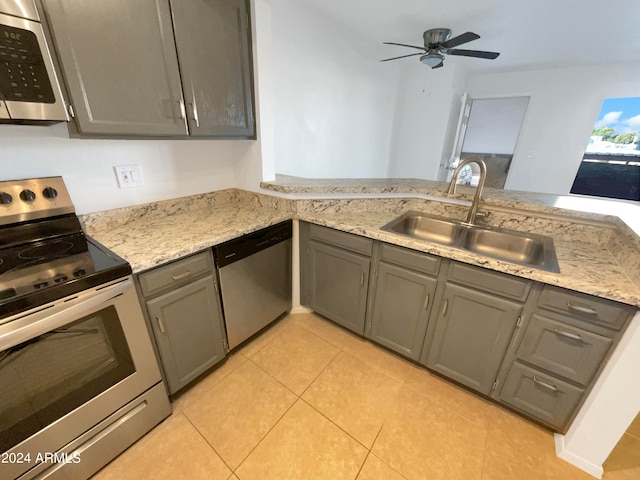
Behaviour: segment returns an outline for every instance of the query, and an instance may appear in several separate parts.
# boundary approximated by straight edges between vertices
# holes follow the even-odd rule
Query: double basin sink
[[[382,230],[440,244],[513,263],[556,273],[560,273],[552,238],[542,235],[494,227],[471,225],[443,217],[435,216],[413,211],[409,211],[382,227]]]

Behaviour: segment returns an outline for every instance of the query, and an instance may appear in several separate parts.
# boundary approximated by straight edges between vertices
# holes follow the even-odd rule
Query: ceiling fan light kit
[[[407,47],[422,50],[422,52],[416,53],[385,59],[380,61],[387,61],[420,55],[420,61],[424,64],[432,68],[438,68],[443,66],[445,55],[463,56],[487,59],[494,59],[499,56],[499,52],[490,52],[474,50],[465,50],[455,49],[454,47],[479,39],[480,36],[472,32],[467,32],[453,38],[450,38],[452,31],[447,28],[438,28],[425,31],[423,34],[424,47],[390,42],[382,42],[385,44]]]

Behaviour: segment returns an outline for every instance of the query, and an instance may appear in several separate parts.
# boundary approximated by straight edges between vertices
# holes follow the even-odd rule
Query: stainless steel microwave
[[[63,97],[34,0],[0,0],[0,123],[50,123],[69,120]]]

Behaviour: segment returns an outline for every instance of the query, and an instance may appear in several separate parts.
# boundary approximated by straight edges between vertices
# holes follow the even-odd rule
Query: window
[[[597,119],[584,155],[570,193],[621,199],[640,201],[640,97],[605,99]]]

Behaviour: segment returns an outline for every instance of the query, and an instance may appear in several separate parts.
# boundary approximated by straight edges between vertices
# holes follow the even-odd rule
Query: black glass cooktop
[[[13,315],[128,275],[132,272],[130,266],[126,261],[84,234],[75,214],[61,217],[28,223],[0,230],[0,319]]]

